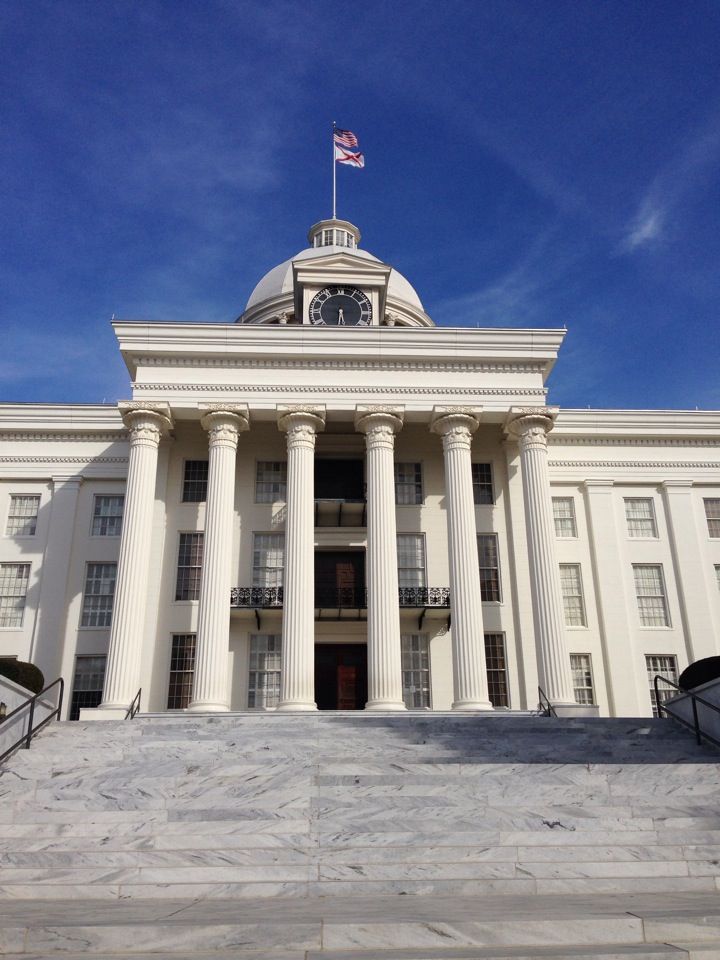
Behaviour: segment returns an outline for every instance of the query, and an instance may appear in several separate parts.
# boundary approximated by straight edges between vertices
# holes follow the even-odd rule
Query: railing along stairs
[[[0,764],[19,748],[28,749],[34,736],[55,718],[59,719],[62,708],[64,693],[64,679],[60,677],[47,686],[37,694],[27,699],[8,714],[0,722],[0,733],[7,729],[6,724],[26,709],[28,710],[28,722],[26,731],[9,747],[0,756]],[[58,687],[58,699],[57,706],[43,719],[35,724],[35,713],[38,702],[50,691]]]
[[[538,706],[538,713],[542,716],[554,717],[557,718],[557,714],[552,704],[542,688],[538,686],[538,697],[539,701]]]
[[[701,728],[698,710],[698,704],[717,714],[720,714],[720,707],[690,690],[686,690],[663,675],[656,674],[653,681],[658,714],[659,717],[668,716],[690,729],[694,730],[696,742],[700,745],[704,739],[719,747],[720,747],[720,739]],[[665,708],[659,685],[661,682],[676,691],[679,696],[690,698],[692,710],[692,723],[679,716],[674,712]]]

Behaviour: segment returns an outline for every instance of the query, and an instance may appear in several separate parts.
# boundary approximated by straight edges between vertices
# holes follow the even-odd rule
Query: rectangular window
[[[398,575],[398,584],[400,588],[424,588],[426,584],[425,563],[425,544],[423,535],[407,534],[397,535]]]
[[[565,624],[569,626],[586,626],[586,621],[580,565],[574,564],[560,564],[560,580],[564,606]]]
[[[283,583],[284,555],[284,534],[265,534],[255,533],[253,544],[253,586],[262,587],[281,587]]]
[[[78,720],[80,708],[93,708],[99,706],[102,700],[106,661],[106,656],[77,656],[76,660],[69,720]]]
[[[117,563],[88,563],[86,567],[86,574],[81,621],[81,627],[107,628],[111,625]]]
[[[287,495],[287,461],[258,461],[256,467],[255,502],[265,503],[285,502]]]
[[[430,708],[430,685],[429,652],[428,638],[426,634],[403,634],[401,638],[403,690],[403,698],[406,706],[410,709]]]
[[[175,601],[191,601],[199,599],[204,540],[204,535],[201,531],[194,533],[180,533],[175,597]]]
[[[628,536],[632,538],[657,538],[657,530],[655,517],[654,504],[652,498],[625,498],[625,510],[628,532]]]
[[[716,579],[718,586],[719,590],[720,588],[720,565],[716,564],[714,568],[715,570]]]
[[[11,495],[5,535],[17,537],[35,536],[40,502],[40,495]]]
[[[187,634],[173,634],[171,655],[167,709],[185,709],[191,701],[195,662],[196,642],[196,634],[191,633]]]
[[[556,537],[561,538],[577,538],[577,530],[574,503],[573,497],[553,497],[552,501],[555,532]]]
[[[473,494],[475,504],[494,504],[494,497],[492,471],[492,465],[489,463],[472,463],[472,472]]]
[[[704,499],[704,504],[708,527],[708,533],[711,538],[720,538],[720,498],[712,498],[708,499]]]
[[[423,504],[422,473],[421,463],[400,463],[396,462],[394,466],[395,488],[395,502],[400,505],[417,504]]]
[[[119,536],[121,532],[124,501],[124,495],[96,495],[94,499],[94,505],[91,535],[115,537]]]
[[[503,633],[485,633],[484,638],[487,680],[488,684],[489,698],[494,707],[509,707],[509,695],[507,675],[507,664],[505,650],[505,638]]]
[[[670,626],[662,567],[661,565],[633,565],[633,569],[640,620],[643,626]]]
[[[208,466],[208,460],[186,460],[184,466],[184,472],[182,502],[204,502],[207,498]]]
[[[649,655],[645,656],[653,716],[659,716],[658,705],[655,693],[654,681],[655,675],[660,675],[677,684],[678,676],[677,661],[675,655]],[[677,694],[674,688],[658,683],[660,704]]]
[[[281,650],[281,635],[259,635],[251,635],[249,675],[248,704],[248,709],[264,709],[276,707],[279,701],[280,692]]]
[[[479,562],[481,601],[501,601],[500,577],[498,553],[498,542],[496,534],[478,534],[477,542]]]
[[[595,703],[591,659],[591,654],[571,654],[570,659],[575,701],[580,704],[585,704],[592,705]]]
[[[0,627],[15,628],[22,627],[29,579],[30,563],[0,563]]]

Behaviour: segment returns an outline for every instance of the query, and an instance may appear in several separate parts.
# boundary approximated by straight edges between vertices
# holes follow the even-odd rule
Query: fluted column
[[[284,571],[281,682],[278,710],[316,710],[314,687],[314,456],[316,432],[324,427],[323,408],[298,408],[280,412],[279,427],[287,433],[287,502],[285,536],[285,567]]]
[[[519,440],[528,543],[535,632],[539,657],[542,688],[553,705],[575,705],[570,660],[565,637],[563,604],[555,545],[555,535],[548,467],[547,434],[552,428],[556,409],[552,408],[511,410],[506,426],[507,431]]]
[[[471,438],[478,425],[477,417],[465,412],[436,410],[430,429],[442,436],[444,454],[450,575],[454,701],[451,707],[455,710],[493,710],[488,694],[475,515],[472,485]]]
[[[189,710],[224,712],[229,709],[228,672],[231,576],[236,456],[239,434],[249,428],[247,407],[211,405],[200,421],[208,433],[209,447],[208,481],[202,571],[200,590],[193,695]]]
[[[146,598],[152,535],[152,523],[159,441],[171,426],[169,408],[146,408],[136,401],[119,405],[130,436],[129,460],[110,639],[101,709],[125,711],[139,689],[141,653],[145,637]]]
[[[381,410],[369,412],[358,409],[355,427],[366,435],[367,457],[367,571],[368,605],[368,698],[365,710],[406,710],[402,693],[402,672],[399,604],[393,450],[395,434],[402,428],[401,411]]]

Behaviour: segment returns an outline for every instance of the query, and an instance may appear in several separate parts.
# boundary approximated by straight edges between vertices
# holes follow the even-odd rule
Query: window
[[[180,533],[175,597],[176,601],[199,600],[204,540],[204,535],[201,531],[195,533]]]
[[[509,697],[507,677],[507,667],[505,651],[505,639],[503,633],[485,633],[484,640],[486,665],[489,699],[494,707],[509,707]]]
[[[426,587],[425,562],[425,544],[423,535],[407,534],[397,535],[398,575],[398,583],[400,588],[422,588]]]
[[[185,709],[191,701],[196,649],[196,634],[173,634],[171,656],[167,709]]]
[[[395,478],[395,502],[400,505],[423,504],[422,474],[421,463],[399,463],[394,464]]]
[[[11,628],[22,627],[29,579],[30,563],[0,563],[0,627],[7,627]]]
[[[654,679],[657,674],[677,683],[678,681],[677,658],[672,655],[647,655],[645,659],[650,691],[650,698],[654,717],[659,716],[658,705],[655,693]],[[659,683],[659,699],[661,704],[675,695],[676,690]]]
[[[498,554],[498,543],[496,534],[478,534],[477,541],[479,562],[481,601],[501,601],[500,576]]]
[[[571,654],[570,659],[575,701],[580,704],[587,704],[591,705],[595,703],[591,659],[591,654]]]
[[[107,628],[111,625],[113,602],[116,578],[116,563],[87,563],[81,622],[81,627]]]
[[[494,499],[492,473],[492,465],[489,463],[472,463],[473,498],[475,504],[494,504]]]
[[[657,538],[657,530],[653,500],[649,498],[625,498],[625,511],[627,523],[628,536],[632,538]]]
[[[5,535],[17,537],[34,536],[36,532],[37,519],[40,501],[40,495],[11,495]]]
[[[670,626],[665,592],[662,565],[634,565],[633,567],[638,607],[641,624],[645,626]]]
[[[715,570],[716,579],[718,586],[719,590],[720,588],[720,565],[716,564],[714,568]]]
[[[707,520],[709,537],[713,538],[720,538],[720,498],[704,499],[705,512]]]
[[[257,461],[256,471],[255,501],[259,503],[273,503],[287,500],[287,463],[283,461]]]
[[[122,495],[103,496],[97,495],[94,500],[94,506],[91,536],[108,536],[115,537],[121,534],[124,499]]]
[[[281,587],[283,583],[284,553],[284,534],[264,534],[256,533],[254,537],[253,550],[253,586],[266,587]]]
[[[204,502],[207,498],[208,466],[208,460],[186,460],[184,466],[184,474],[182,500],[184,502]]]
[[[574,505],[574,499],[571,497],[553,497],[552,501],[554,522],[556,538],[577,538],[577,530]]]
[[[259,634],[251,636],[248,699],[248,709],[264,709],[276,707],[279,701],[280,693],[281,659],[281,635]]]
[[[80,708],[93,708],[99,706],[102,700],[102,696],[106,663],[106,656],[77,656],[76,661],[69,720],[78,720]]]
[[[428,638],[426,634],[403,634],[401,639],[403,697],[405,704],[409,709],[430,708],[430,682]]]
[[[569,626],[586,626],[586,620],[580,566],[576,564],[560,564],[560,581],[564,606],[565,624]]]

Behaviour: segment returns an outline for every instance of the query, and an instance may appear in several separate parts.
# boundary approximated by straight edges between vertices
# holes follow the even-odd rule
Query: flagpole
[[[333,206],[332,215],[333,219],[336,219],[336,171],[335,148],[335,133],[336,123],[334,120],[333,123],[332,150],[333,176]]]

